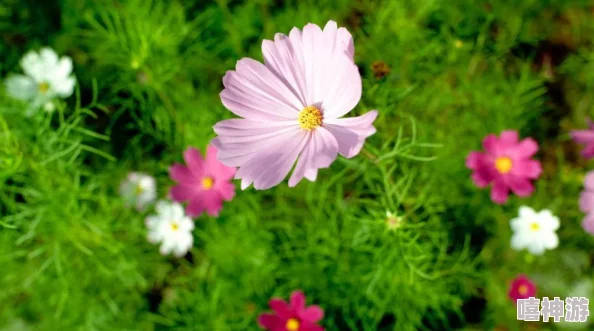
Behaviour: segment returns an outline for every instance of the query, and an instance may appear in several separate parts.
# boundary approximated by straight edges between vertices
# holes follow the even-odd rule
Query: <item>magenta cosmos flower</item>
[[[203,159],[201,154],[197,149],[190,147],[184,153],[184,159],[187,165],[175,164],[169,168],[169,176],[179,184],[171,188],[170,193],[170,197],[177,202],[188,202],[186,209],[186,213],[191,217],[199,217],[205,209],[210,216],[217,216],[222,207],[223,200],[229,201],[235,196],[235,186],[231,181],[235,173],[236,169],[228,167],[219,162],[216,157],[217,149],[213,146],[209,144],[206,154],[206,159]]]
[[[508,293],[509,298],[515,302],[519,299],[526,299],[530,297],[534,297],[536,294],[536,288],[535,284],[524,275],[518,275],[511,283],[510,289]]]
[[[590,159],[594,157],[594,123],[589,119],[587,119],[588,125],[588,129],[584,130],[571,130],[570,135],[575,142],[580,144],[584,144],[585,146],[581,153],[585,159]]]
[[[584,230],[594,235],[594,171],[590,171],[586,176],[584,182],[584,186],[585,188],[580,195],[579,203],[579,207],[582,212],[586,213],[586,215],[582,222],[582,226]]]
[[[483,188],[492,183],[491,200],[501,205],[507,201],[509,190],[522,198],[532,194],[534,187],[531,181],[538,178],[542,171],[540,161],[530,159],[538,150],[538,145],[531,137],[518,142],[518,131],[502,131],[499,138],[492,134],[486,136],[483,141],[485,152],[471,151],[466,160],[466,166],[473,170],[472,180],[478,187]]]
[[[234,71],[228,71],[223,79],[224,89],[220,94],[223,105],[240,118],[226,120],[215,124],[214,131],[219,135],[212,142],[219,150],[218,157],[221,162],[230,167],[239,167],[235,179],[242,179],[241,186],[245,190],[252,182],[256,189],[267,189],[278,184],[287,176],[293,165],[297,162],[288,184],[292,188],[304,177],[314,182],[319,168],[328,168],[339,153],[349,159],[359,153],[366,138],[377,132],[372,124],[377,115],[377,111],[371,111],[359,117],[341,118],[352,110],[359,102],[362,91],[361,79],[358,69],[353,60],[354,50],[352,35],[344,28],[337,28],[337,23],[330,20],[322,31],[316,24],[307,24],[302,31],[294,27],[288,35],[276,34],[274,41],[264,40],[262,46],[264,64],[249,58],[239,60]]]
[[[305,295],[300,291],[294,291],[291,295],[290,302],[287,303],[281,299],[275,298],[271,299],[269,303],[270,308],[275,312],[261,314],[258,318],[258,323],[261,327],[271,331],[324,331],[323,327],[316,324],[323,318],[324,312],[320,307],[314,305],[307,307],[305,305]]]

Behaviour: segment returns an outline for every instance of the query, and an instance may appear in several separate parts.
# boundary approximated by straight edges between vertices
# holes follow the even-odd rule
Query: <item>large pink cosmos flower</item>
[[[594,235],[594,171],[590,171],[586,176],[584,181],[584,185],[585,189],[580,195],[579,203],[579,207],[582,212],[586,213],[586,215],[582,222],[582,226],[584,230]]]
[[[530,297],[534,297],[536,294],[536,287],[534,283],[524,275],[520,274],[511,282],[510,287],[508,294],[509,298],[516,303],[518,299],[526,299]]]
[[[235,186],[231,181],[236,169],[228,167],[219,162],[216,157],[217,150],[214,146],[208,145],[205,160],[197,149],[190,147],[184,153],[184,159],[187,165],[173,164],[169,169],[169,176],[179,184],[171,188],[170,193],[170,197],[177,202],[188,202],[186,209],[186,213],[191,217],[199,217],[205,209],[210,216],[217,216],[222,207],[223,200],[229,201],[235,196]]]
[[[323,327],[316,324],[323,318],[324,313],[322,309],[315,305],[305,307],[305,295],[300,291],[295,291],[291,294],[290,303],[287,303],[281,299],[275,298],[271,299],[269,303],[270,308],[275,312],[261,314],[258,318],[258,323],[261,327],[271,331],[324,331]]]
[[[585,146],[581,153],[584,158],[589,159],[594,158],[594,122],[587,118],[588,125],[588,129],[584,130],[571,130],[570,135],[575,142],[586,145]]]
[[[483,188],[492,183],[491,200],[500,204],[506,203],[510,188],[517,196],[524,197],[532,194],[534,187],[530,180],[538,179],[542,171],[540,161],[530,159],[538,150],[538,145],[531,137],[518,142],[518,131],[502,131],[499,138],[492,134],[486,136],[483,141],[485,152],[471,151],[466,160],[466,166],[473,170],[472,179],[478,187]]]
[[[239,60],[234,71],[228,71],[223,79],[224,89],[220,94],[223,104],[236,115],[243,118],[226,120],[215,124],[214,131],[219,135],[212,142],[219,150],[218,159],[227,166],[239,168],[234,178],[242,180],[241,187],[245,190],[252,182],[256,189],[267,189],[278,184],[286,177],[297,160],[296,166],[289,180],[289,186],[293,187],[304,177],[311,181],[316,181],[318,169],[329,167],[339,153],[348,159],[359,153],[366,138],[377,132],[372,124],[377,115],[377,111],[371,111],[362,116],[350,118],[340,118],[351,111],[359,102],[362,91],[361,79],[358,69],[353,60],[354,48],[352,37],[345,28],[337,28],[337,23],[329,20],[323,31],[315,24],[307,24],[302,31],[294,27],[288,35],[276,34],[274,41],[264,40],[262,46],[264,64],[249,58]]]

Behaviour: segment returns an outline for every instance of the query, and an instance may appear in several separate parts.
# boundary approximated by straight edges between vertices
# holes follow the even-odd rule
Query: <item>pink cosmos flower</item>
[[[530,159],[538,150],[538,145],[533,139],[527,138],[518,142],[518,131],[502,131],[499,138],[492,134],[486,136],[483,141],[485,152],[471,151],[466,160],[466,166],[473,171],[471,178],[478,187],[483,188],[492,183],[491,198],[495,203],[502,204],[507,201],[509,190],[521,197],[526,197],[532,194],[534,187],[530,180],[538,179],[542,171],[540,161]]]
[[[324,331],[325,329],[317,324],[323,317],[324,313],[322,309],[315,305],[305,307],[305,295],[300,291],[295,291],[291,294],[290,303],[287,303],[281,299],[275,298],[271,299],[269,303],[270,308],[275,312],[261,314],[258,318],[258,322],[259,326],[271,331]]]
[[[584,144],[585,146],[581,153],[584,158],[589,159],[594,158],[594,122],[587,118],[588,125],[588,129],[584,130],[571,130],[570,135],[575,142],[580,144]]]
[[[199,217],[205,209],[210,216],[217,216],[222,207],[222,200],[229,201],[235,196],[235,186],[231,181],[236,169],[228,167],[219,162],[216,158],[217,149],[213,146],[209,144],[206,154],[206,159],[203,159],[200,153],[197,149],[190,147],[184,153],[184,159],[187,165],[173,164],[169,169],[169,176],[179,184],[171,188],[170,193],[170,198],[178,202],[188,202],[186,209],[186,213],[191,217]]]
[[[594,235],[594,171],[590,171],[586,176],[584,182],[585,189],[580,195],[579,203],[579,207],[582,212],[586,213],[586,215],[582,222],[582,226],[584,230]]]
[[[366,138],[377,132],[372,124],[378,114],[375,110],[358,117],[342,118],[358,104],[362,91],[361,77],[353,60],[354,48],[352,36],[345,28],[337,28],[336,22],[330,20],[322,31],[316,24],[307,24],[302,31],[294,27],[288,36],[279,33],[275,35],[274,41],[264,40],[262,46],[264,64],[249,58],[244,58],[237,62],[236,71],[228,71],[223,79],[224,89],[220,94],[223,105],[240,118],[225,120],[216,124],[213,130],[219,135],[212,142],[219,149],[218,158],[223,164],[232,167],[239,167],[235,179],[242,179],[241,186],[243,190],[253,183],[255,189],[267,189],[280,183],[287,176],[296,161],[296,166],[289,180],[289,186],[293,187],[305,177],[311,181],[316,181],[318,169],[329,167],[339,153],[347,158],[355,157],[360,151]]]
[[[535,284],[524,275],[520,274],[511,282],[510,291],[509,289],[508,295],[511,300],[515,302],[519,299],[526,299],[530,297],[535,297],[536,293],[536,288]]]

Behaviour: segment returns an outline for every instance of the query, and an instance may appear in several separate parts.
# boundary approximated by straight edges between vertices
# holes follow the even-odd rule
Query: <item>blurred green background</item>
[[[419,1],[321,0],[196,1],[138,0],[0,0],[0,77],[22,72],[18,62],[26,52],[48,46],[72,58],[78,83],[76,93],[52,112],[25,117],[26,105],[0,93],[0,330],[258,330],[256,319],[273,295],[287,299],[293,289],[303,289],[310,304],[321,305],[326,314],[321,324],[328,330],[520,330],[593,329],[590,323],[533,323],[516,321],[516,308],[507,296],[510,281],[522,272],[536,282],[538,297],[592,296],[593,238],[581,228],[577,201],[584,175],[593,166],[579,157],[579,147],[570,141],[568,131],[585,126],[585,117],[594,115],[594,4],[584,0]],[[219,101],[223,75],[245,56],[262,61],[261,41],[311,22],[322,26],[332,18],[354,35],[355,59],[363,78],[363,98],[350,117],[377,108],[376,134],[368,139],[362,154],[348,161],[340,156],[330,169],[321,170],[315,183],[304,181],[290,190],[285,182],[267,191],[239,190],[234,200],[226,203],[218,219],[205,216],[196,219],[193,250],[183,259],[162,256],[146,239],[145,214],[126,208],[116,190],[129,171],[142,171],[157,177],[159,198],[165,198],[172,184],[166,169],[191,145],[203,151],[214,136],[212,124],[234,116]],[[512,197],[503,207],[491,202],[488,191],[475,188],[463,161],[470,150],[478,150],[484,135],[512,128],[538,140],[544,171],[531,198]],[[559,247],[539,258],[511,250],[509,221],[522,205],[551,210],[561,219]],[[386,210],[401,216],[402,224],[396,231],[386,229]]]

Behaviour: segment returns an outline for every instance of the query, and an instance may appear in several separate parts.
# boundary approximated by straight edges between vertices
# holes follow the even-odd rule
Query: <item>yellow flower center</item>
[[[320,126],[322,123],[323,116],[320,110],[314,106],[308,106],[301,111],[298,116],[298,120],[300,127],[307,130],[311,130],[315,128]]]
[[[286,325],[286,329],[289,331],[296,331],[298,330],[300,326],[300,322],[296,319],[295,318],[291,318],[287,321]]]
[[[179,229],[179,225],[177,223],[173,222],[171,223],[171,227],[173,231],[177,231]]]
[[[143,193],[144,191],[144,189],[139,183],[136,187],[135,191],[136,195],[139,195]]]
[[[526,295],[528,292],[528,287],[525,285],[520,285],[518,288],[518,290],[519,294],[524,295]]]
[[[538,231],[540,229],[540,225],[538,223],[534,222],[532,224],[531,222],[530,229],[533,231]]]
[[[202,187],[204,190],[208,190],[212,188],[214,184],[214,182],[213,178],[209,177],[204,177],[201,182]]]
[[[510,158],[508,157],[498,157],[495,162],[495,166],[498,171],[502,174],[506,174],[507,173],[511,170],[512,166],[512,162]]]
[[[38,90],[42,93],[46,93],[49,89],[49,84],[44,82],[43,82],[38,85]]]

